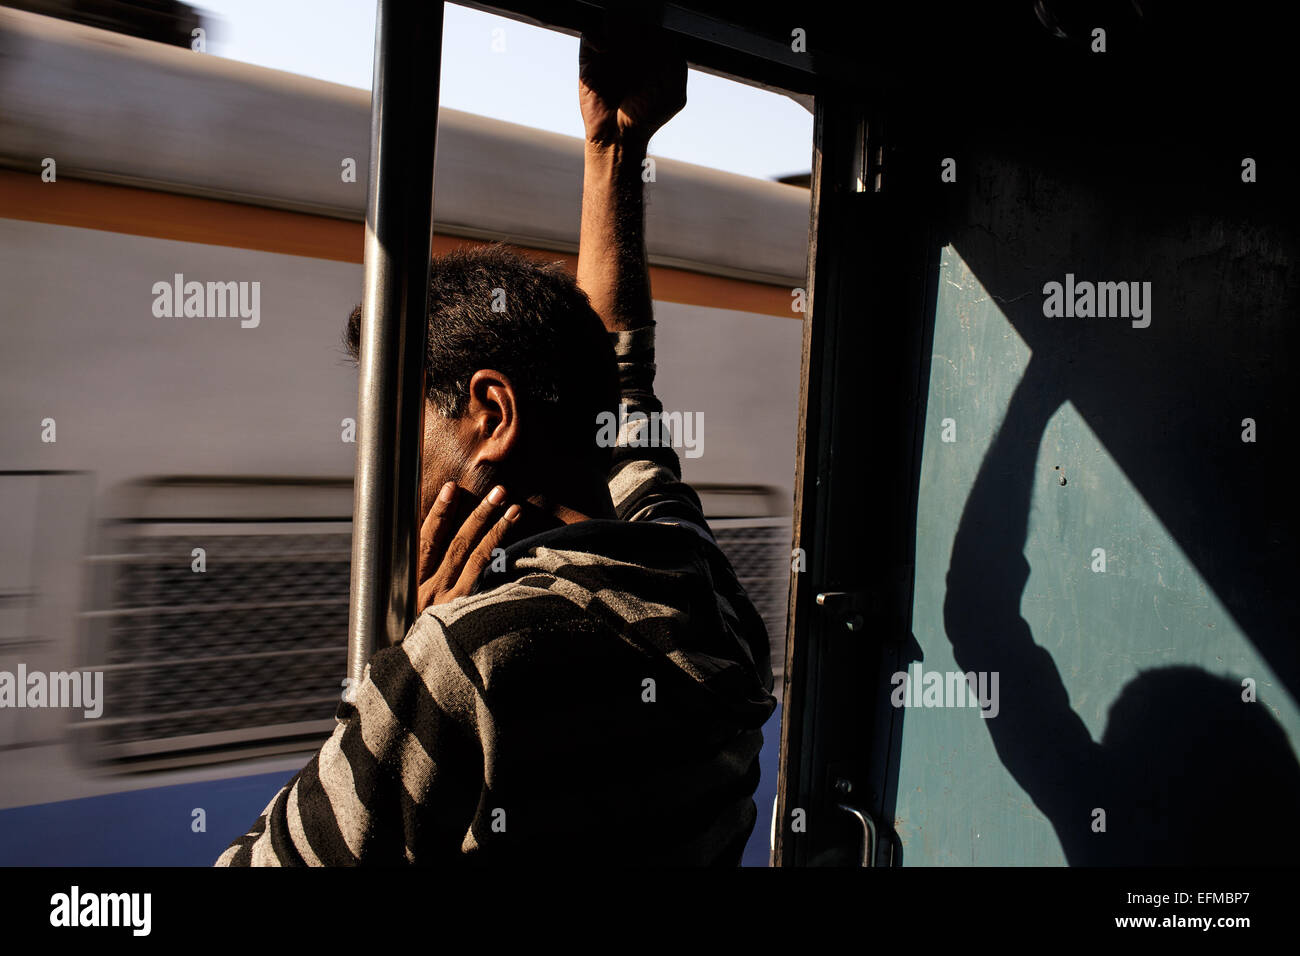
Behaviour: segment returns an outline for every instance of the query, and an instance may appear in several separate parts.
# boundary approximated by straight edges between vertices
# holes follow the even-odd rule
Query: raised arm
[[[579,87],[586,142],[578,281],[610,334],[618,364],[622,409],[609,480],[610,493],[619,519],[686,523],[710,537],[697,494],[681,480],[681,467],[658,413],[664,410],[653,389],[655,373],[654,322],[645,240],[642,165],[650,136],[685,105],[686,63],[662,38],[624,36],[612,39],[584,35],[580,51]]]
[[[583,200],[577,279],[610,333],[654,325],[644,233],[643,165],[650,137],[686,104],[686,62],[668,42],[659,37],[598,37],[584,34],[581,42],[579,73],[580,100],[586,133]]]
[[[723,619],[736,636],[767,693],[773,686],[769,644],[764,625],[708,526],[698,494],[682,480],[680,460],[667,441],[665,428],[653,420],[664,408],[655,393],[655,327],[644,231],[643,165],[650,137],[686,104],[686,60],[664,35],[640,35],[610,39],[584,35],[580,50],[580,98],[586,133],[583,203],[577,279],[611,336],[619,370],[621,398],[628,419],[620,426],[609,478],[610,492],[617,516],[626,521],[656,522],[689,527],[711,543],[711,571]]]

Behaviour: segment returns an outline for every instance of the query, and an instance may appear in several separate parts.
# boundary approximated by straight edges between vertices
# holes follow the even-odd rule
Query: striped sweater
[[[654,442],[646,415],[663,410],[654,393],[653,327],[613,335],[626,409],[609,481],[618,520],[588,520],[536,535],[506,548],[505,570],[486,569],[474,594],[425,609],[400,644],[374,654],[353,704],[340,705],[337,728],[318,754],[274,797],[250,830],[223,852],[216,865],[510,864],[737,865],[755,822],[761,728],[776,707],[766,629],[708,529],[697,494],[681,480],[679,459],[667,442]]]

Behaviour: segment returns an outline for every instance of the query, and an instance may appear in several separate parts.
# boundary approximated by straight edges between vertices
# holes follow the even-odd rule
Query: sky
[[[445,7],[440,99],[443,106],[573,136],[584,134],[577,99],[578,38],[447,3]],[[207,53],[369,90],[373,65],[375,0],[190,0],[206,21]],[[650,147],[653,154],[765,179],[809,171],[811,164],[812,114],[790,98],[692,70],[688,78],[688,105],[656,135]]]

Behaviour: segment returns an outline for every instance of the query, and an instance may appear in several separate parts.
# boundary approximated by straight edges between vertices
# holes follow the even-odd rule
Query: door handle
[[[852,815],[861,825],[863,829],[863,834],[860,867],[873,867],[877,843],[877,830],[873,819],[868,811],[845,803],[838,803],[838,808]]]

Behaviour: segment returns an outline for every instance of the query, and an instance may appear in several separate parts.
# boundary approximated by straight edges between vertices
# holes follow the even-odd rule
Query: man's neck
[[[528,495],[525,500],[524,514],[520,520],[520,529],[514,537],[524,537],[565,525],[593,519],[613,519],[617,517],[606,483],[593,480],[582,485],[575,482],[567,484],[565,493],[561,496],[548,492],[539,492]]]

